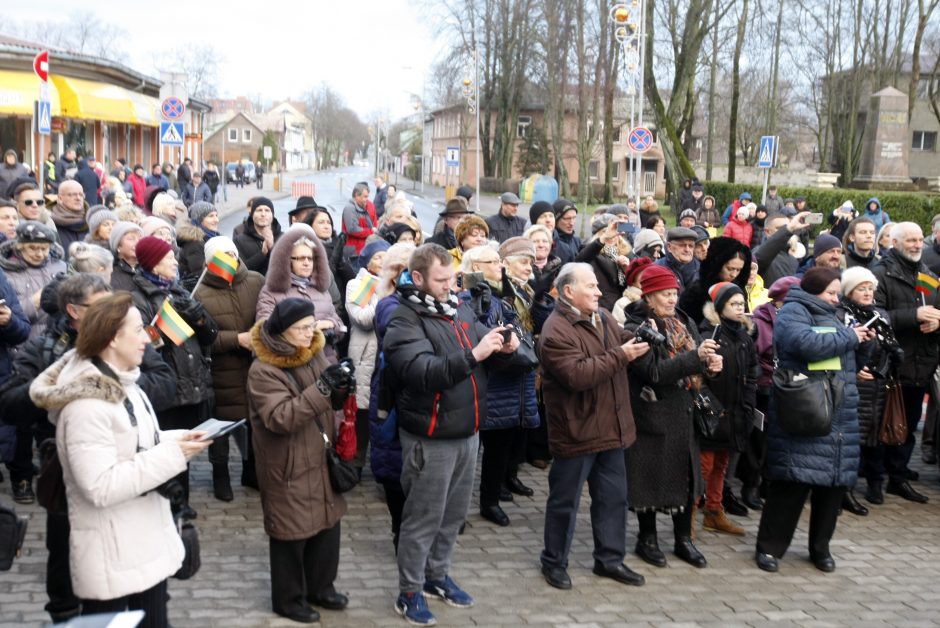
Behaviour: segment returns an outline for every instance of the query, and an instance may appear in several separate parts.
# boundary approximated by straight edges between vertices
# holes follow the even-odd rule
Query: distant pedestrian
[[[257,189],[263,189],[263,181],[264,169],[261,161],[257,161],[255,167],[256,181],[256,185]]]
[[[4,154],[3,162],[0,166],[0,196],[7,198],[7,190],[11,183],[20,178],[27,177],[29,173],[25,165],[19,162],[16,151],[12,149],[8,149]]]
[[[511,192],[507,192],[502,195],[500,199],[501,204],[498,213],[486,219],[491,237],[501,243],[511,237],[522,236],[526,227],[526,222],[525,218],[518,216],[518,208],[521,201],[517,195]]]

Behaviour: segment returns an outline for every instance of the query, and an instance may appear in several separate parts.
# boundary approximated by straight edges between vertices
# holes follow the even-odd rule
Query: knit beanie
[[[544,214],[549,213],[553,213],[553,208],[547,201],[537,201],[531,205],[529,212],[530,214],[530,220],[531,224],[536,224],[539,217]]]
[[[175,240],[176,236],[175,228],[165,220],[156,216],[148,216],[142,222],[141,227],[143,236],[152,236],[159,230],[163,228],[169,228],[171,235]]]
[[[298,321],[309,316],[315,316],[315,309],[314,305],[310,300],[295,297],[291,297],[281,301],[276,305],[268,319],[263,323],[264,329],[270,336],[276,336],[281,334]]]
[[[664,247],[665,245],[662,239],[658,233],[651,229],[642,229],[634,236],[634,251],[639,255],[641,251],[645,252],[650,248],[656,246]]]
[[[791,287],[800,283],[800,279],[794,276],[786,276],[780,278],[773,282],[768,290],[768,297],[774,301],[783,300],[785,299]]]
[[[152,272],[153,268],[169,253],[173,251],[170,244],[161,239],[152,236],[148,236],[140,239],[137,244],[136,249],[136,255],[138,262],[142,268],[148,272]]]
[[[730,282],[720,282],[711,286],[708,290],[708,295],[714,306],[716,311],[720,316],[728,300],[736,294],[740,294],[744,297],[744,292],[737,284]]]
[[[569,210],[577,211],[575,204],[570,200],[563,198],[559,198],[551,205],[556,216],[556,220],[562,218],[564,214]]]
[[[109,245],[112,253],[117,254],[117,249],[124,236],[133,231],[136,231],[142,234],[143,232],[141,226],[135,223],[127,221],[118,221],[112,228],[109,238]]]
[[[417,238],[417,234],[414,229],[408,223],[396,223],[387,227],[385,231],[385,239],[391,244],[395,244],[404,233],[408,232],[412,233],[413,237]]]
[[[648,266],[653,263],[653,259],[646,257],[638,257],[633,260],[628,267],[625,274],[626,282],[628,286],[633,286],[635,282],[640,275],[646,268]]]
[[[610,223],[617,221],[617,216],[609,213],[604,213],[598,215],[593,218],[591,223],[592,235],[608,227]]]
[[[86,216],[86,222],[89,228],[89,232],[94,234],[99,227],[106,221],[118,222],[118,216],[104,205],[97,205],[90,208]]]
[[[821,234],[814,241],[813,255],[816,257],[834,248],[842,248],[842,242],[837,238],[829,234]]]
[[[811,267],[804,275],[800,283],[800,287],[806,292],[814,296],[820,294],[834,281],[840,279],[840,273],[838,270],[822,267]]]
[[[205,201],[194,202],[189,208],[188,213],[190,219],[195,225],[200,226],[203,220],[211,213],[217,211],[215,207],[210,203]]]
[[[871,282],[876,289],[878,284],[878,280],[872,272],[866,268],[861,266],[858,266],[846,269],[842,272],[841,281],[842,295],[847,296],[857,287],[862,283]]]
[[[371,261],[375,254],[386,251],[390,248],[390,244],[384,240],[375,240],[365,245],[360,254],[358,260],[360,270],[361,269],[367,269]]]
[[[217,252],[233,253],[237,260],[239,256],[237,248],[233,240],[226,236],[215,236],[206,241],[204,247],[204,252],[205,260],[208,261],[212,259]]]
[[[499,246],[498,251],[500,258],[504,260],[508,258],[520,256],[525,256],[530,257],[533,261],[535,258],[535,250],[533,242],[527,238],[520,236],[516,236],[507,239]]]
[[[274,205],[272,201],[265,197],[260,196],[253,198],[250,207],[249,216],[253,215],[254,211],[261,206],[265,206],[272,210],[272,214],[274,209]]]
[[[674,289],[679,290],[678,280],[672,271],[665,267],[653,264],[647,267],[641,274],[640,279],[642,296],[663,290]]]

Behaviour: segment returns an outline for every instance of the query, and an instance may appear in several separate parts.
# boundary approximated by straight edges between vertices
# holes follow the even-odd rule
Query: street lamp
[[[479,73],[478,50],[475,44],[472,50],[473,68],[473,80],[468,76],[463,79],[463,92],[467,101],[468,112],[475,116],[476,160],[475,176],[476,184],[476,191],[475,195],[476,203],[476,212],[480,213],[480,173],[481,167],[480,160],[482,149],[480,137],[479,86]]]
[[[643,75],[645,64],[645,3],[638,0],[631,0],[614,5],[609,12],[609,19],[613,27],[615,39],[620,43],[624,70],[623,75],[627,84],[625,92],[630,99],[630,127],[628,134],[636,127],[642,127],[644,118],[644,86]],[[627,180],[629,197],[638,198],[641,184],[642,159],[641,154],[631,150],[629,161],[630,166]]]

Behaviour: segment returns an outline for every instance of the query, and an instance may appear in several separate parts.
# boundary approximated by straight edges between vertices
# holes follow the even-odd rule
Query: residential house
[[[263,138],[264,132],[259,124],[250,114],[242,113],[236,113],[227,120],[210,130],[204,141],[204,149],[208,159],[218,164],[247,160],[253,162],[257,161]]]

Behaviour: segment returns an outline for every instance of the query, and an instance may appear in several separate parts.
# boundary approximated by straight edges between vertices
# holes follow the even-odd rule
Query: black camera
[[[163,497],[169,500],[171,507],[175,508],[181,506],[185,500],[185,493],[183,485],[177,479],[170,479],[156,487],[154,490]]]
[[[638,327],[635,331],[635,337],[640,341],[645,342],[655,347],[662,346],[666,344],[666,336],[656,330],[648,324],[645,324]]]

